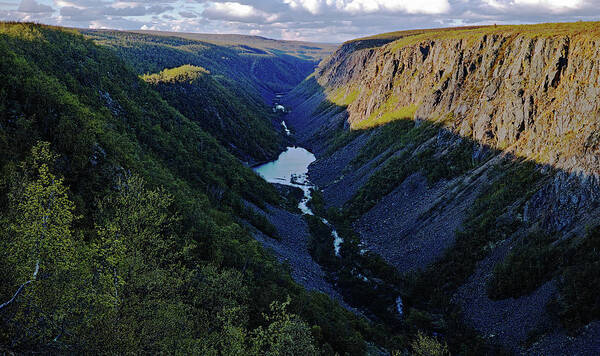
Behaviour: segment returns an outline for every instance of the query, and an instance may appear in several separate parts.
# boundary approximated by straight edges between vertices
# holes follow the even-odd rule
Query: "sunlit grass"
[[[169,69],[165,69],[159,73],[142,75],[141,78],[145,81],[152,84],[163,83],[179,83],[186,82],[190,83],[204,75],[211,73],[202,67],[190,65],[184,65],[179,67]]]
[[[355,101],[359,94],[359,90],[355,88],[356,89],[347,90],[346,91],[344,87],[340,87],[329,95],[331,102],[339,106],[347,106]]]
[[[368,129],[383,125],[398,120],[413,119],[418,106],[413,104],[408,106],[397,107],[397,98],[392,98],[389,100],[376,111],[370,115],[367,119],[357,122],[351,124],[351,128],[354,130],[361,130]]]
[[[600,22],[573,22],[569,23],[551,23],[528,25],[498,25],[467,27],[462,27],[435,29],[425,29],[393,32],[385,33],[349,41],[349,43],[357,41],[380,40],[386,40],[393,41],[392,48],[396,50],[400,48],[413,45],[425,41],[437,39],[469,39],[473,40],[481,37],[485,35],[504,34],[511,34],[520,35],[532,38],[536,38],[540,37],[545,38],[560,36],[577,36],[596,37],[600,36]]]

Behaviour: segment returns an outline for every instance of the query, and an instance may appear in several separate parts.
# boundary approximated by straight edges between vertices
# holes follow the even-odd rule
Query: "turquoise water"
[[[309,165],[316,160],[315,155],[303,148],[299,147],[287,147],[286,151],[282,152],[275,161],[269,162],[254,168],[255,171],[268,182],[281,184],[300,188],[304,192],[304,196],[298,204],[299,209],[305,214],[314,215],[308,204],[311,198],[311,190],[314,186],[309,180],[307,174]],[[325,219],[321,217],[321,221],[332,229],[332,234],[335,254],[339,256],[339,251],[343,240],[338,234],[334,227]]]
[[[311,192],[310,190],[313,186],[308,179],[307,175],[308,171],[308,167],[312,162],[316,160],[315,155],[303,148],[299,147],[287,147],[286,151],[282,152],[276,160],[254,168],[255,171],[268,182],[282,184],[297,187],[303,190],[305,196],[301,200],[298,206],[303,213],[313,215],[315,215],[307,205],[311,198]]]
[[[282,152],[275,161],[269,162],[254,168],[254,170],[268,182],[296,186],[304,186],[309,183],[307,177],[308,167],[312,162],[316,160],[315,155],[303,148],[299,147],[287,147],[286,151]]]

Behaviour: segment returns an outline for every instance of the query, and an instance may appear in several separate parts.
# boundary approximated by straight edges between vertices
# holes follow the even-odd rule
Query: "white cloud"
[[[151,30],[156,31],[154,30],[159,30],[159,28],[158,27],[154,25],[155,26],[148,26],[145,24],[140,27],[141,30]]]
[[[207,8],[203,11],[202,15],[207,18],[233,21],[250,22],[254,21],[273,22],[277,20],[278,16],[277,14],[271,14],[257,9],[252,6],[235,2],[211,2]]]
[[[312,14],[318,14],[324,8],[330,8],[354,14],[363,13],[386,12],[400,12],[408,14],[441,14],[450,11],[450,5],[448,0],[283,0],[284,3],[288,5],[293,9],[304,9]]]
[[[195,13],[186,11],[180,11],[179,14],[181,17],[188,18],[194,18],[198,17]],[[164,16],[166,19],[168,15],[164,15]],[[172,17],[171,19],[173,19]]]
[[[589,20],[600,20],[600,0],[0,0],[0,20],[30,21],[67,26],[124,29],[139,29],[144,26],[158,30],[171,31],[217,33],[259,34],[266,37],[310,40],[325,42],[337,42],[373,34],[406,29],[491,24],[513,24]]]
[[[518,15],[519,12],[536,13],[542,16],[547,13],[567,13],[571,11],[583,9],[586,5],[586,0],[481,0],[487,5],[494,9],[502,11],[506,13]],[[589,0],[587,5],[595,5],[593,4],[589,4]],[[600,5],[599,3],[594,6]]]
[[[321,0],[283,0],[283,3],[288,5],[293,9],[304,9],[311,13],[312,15],[319,13],[319,11],[321,7]]]
[[[514,0],[514,4],[521,5],[546,8],[555,10],[562,9],[575,9],[580,8],[583,4],[583,0]]]
[[[34,0],[22,0],[17,10],[17,11],[25,13],[47,13],[52,12],[54,11],[52,7],[42,4],[38,3]]]

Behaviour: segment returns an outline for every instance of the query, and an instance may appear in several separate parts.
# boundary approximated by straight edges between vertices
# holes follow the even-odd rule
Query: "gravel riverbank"
[[[318,263],[315,262],[309,252],[307,247],[309,236],[308,226],[301,214],[292,212],[273,206],[268,206],[264,211],[249,203],[246,203],[251,206],[258,212],[262,214],[274,225],[277,230],[280,240],[276,240],[255,229],[253,232],[254,237],[265,247],[273,252],[281,262],[287,263],[291,268],[291,273],[294,280],[309,290],[319,291],[328,295],[347,309],[357,313],[357,311],[346,303],[330,282],[326,280],[326,274]]]

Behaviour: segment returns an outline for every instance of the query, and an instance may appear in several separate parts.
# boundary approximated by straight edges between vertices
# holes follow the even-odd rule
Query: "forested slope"
[[[262,102],[256,103],[243,94],[241,88],[227,88],[218,82],[211,73],[200,67],[185,65],[180,67],[163,70],[159,73],[144,75],[143,79],[159,92],[168,103],[208,132],[218,139],[220,143],[242,160],[251,164],[257,161],[270,159],[279,153],[283,148],[283,136],[280,123],[275,121],[278,116]]]
[[[278,204],[280,198],[272,188],[243,165],[195,123],[170,106],[119,57],[73,31],[37,25],[2,23],[0,27],[0,258],[0,348],[3,352],[82,353],[134,353],[255,354],[290,352],[313,354],[320,350],[359,353],[365,349],[364,338],[370,337],[369,326],[321,294],[308,293],[291,281],[288,273],[252,239],[240,221],[246,221],[269,234],[270,228],[264,220],[244,208],[242,199],[263,207],[265,203]]]
[[[319,61],[325,58],[338,47],[338,44],[307,42],[301,41],[277,40],[260,36],[251,35],[229,34],[188,33],[174,32],[167,32],[147,30],[133,31],[132,32],[166,36],[173,36],[222,45],[236,47],[242,50],[249,47],[256,49],[260,49],[273,55],[284,54],[308,60]]]
[[[191,119],[200,122],[202,127],[215,136],[229,151],[250,164],[276,157],[283,143],[280,122],[269,108],[276,93],[288,91],[303,80],[316,66],[317,60],[313,58],[300,58],[283,52],[266,50],[245,45],[219,44],[195,40],[181,35],[164,33],[148,34],[113,31],[83,31],[97,43],[113,50],[140,74],[157,74],[164,70],[190,65],[204,68],[211,74],[186,85],[179,83],[155,83],[160,92],[169,103]],[[202,98],[200,104],[195,101]]]
[[[290,90],[305,78],[314,68],[318,64],[318,60],[313,58],[301,58],[282,52],[268,51],[250,46],[229,45],[217,44],[179,36],[171,36],[114,31],[97,31],[87,30],[82,32],[93,39],[98,43],[115,49],[118,55],[133,65],[140,74],[159,72],[165,68],[172,68],[187,64],[197,65],[205,68],[214,74],[224,75],[226,79],[235,81],[246,86],[252,95],[258,94],[268,97],[274,92]]]

